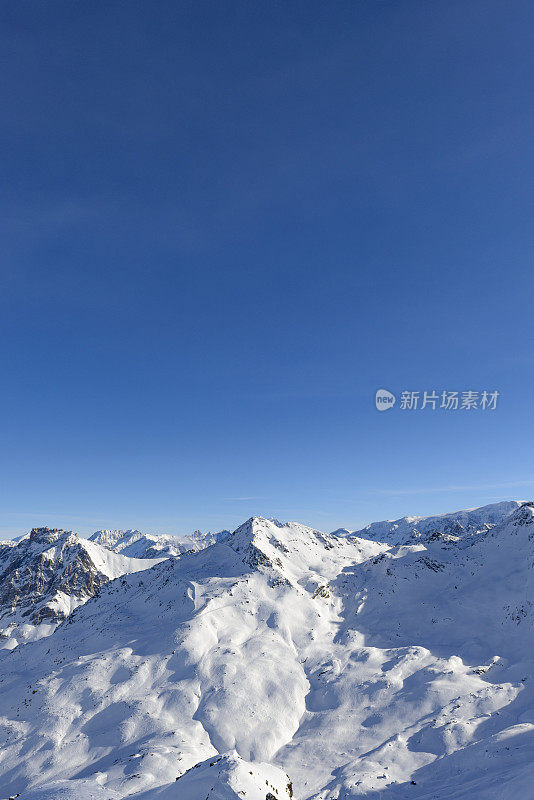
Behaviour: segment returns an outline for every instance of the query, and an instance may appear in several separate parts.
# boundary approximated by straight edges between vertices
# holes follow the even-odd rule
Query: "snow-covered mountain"
[[[393,545],[354,536],[325,535],[304,526],[252,518],[226,538],[202,550],[111,581],[48,638],[0,655],[0,784],[6,797],[20,792],[20,800],[238,800],[352,800],[513,800],[531,797],[534,778],[534,505],[517,503],[514,511],[477,535],[422,537],[409,544]]]
[[[26,641],[47,635],[78,606],[97,593],[104,584],[118,576],[147,568],[158,562],[134,559],[115,554],[97,544],[78,537],[75,533],[56,529],[36,528],[17,542],[10,542],[0,545],[0,648],[13,648],[21,641]]]
[[[88,539],[119,553],[132,557],[141,558],[176,557],[185,553],[197,551],[205,548],[229,535],[230,531],[224,530],[216,533],[196,531],[191,535],[184,537],[179,537],[167,535],[160,535],[144,534],[137,530],[100,530],[91,535]]]
[[[462,537],[488,531],[495,525],[500,523],[522,504],[518,501],[504,501],[480,507],[436,516],[420,517],[415,516],[402,518],[397,520],[388,520],[371,523],[364,528],[351,533],[342,528],[335,532],[341,535],[352,535],[363,538],[386,542],[394,545],[412,543],[420,540],[424,540],[430,536],[439,537]]]

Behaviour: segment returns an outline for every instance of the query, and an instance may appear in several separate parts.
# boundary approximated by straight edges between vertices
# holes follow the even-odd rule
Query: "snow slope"
[[[391,545],[360,538],[327,536],[304,526],[253,518],[212,547],[109,582],[49,638],[0,655],[0,782],[6,797],[19,791],[22,800],[54,800],[58,798],[221,800],[251,799],[340,800],[361,797],[385,800],[513,800],[532,796],[534,740],[533,625],[534,507],[525,504],[478,536],[446,539],[435,537],[409,545]]]

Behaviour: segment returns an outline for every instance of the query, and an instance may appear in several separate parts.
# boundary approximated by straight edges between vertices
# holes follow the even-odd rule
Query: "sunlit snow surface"
[[[48,638],[0,653],[0,799],[19,792],[22,800],[116,800],[130,796],[142,800],[287,800],[344,800],[359,797],[387,800],[515,800],[534,796],[533,608],[534,508],[515,504],[495,527],[462,536],[426,536],[411,544],[392,545],[352,536],[327,536],[297,524],[284,525],[254,517],[229,537],[200,552],[163,562],[146,571],[121,577],[107,584]]]

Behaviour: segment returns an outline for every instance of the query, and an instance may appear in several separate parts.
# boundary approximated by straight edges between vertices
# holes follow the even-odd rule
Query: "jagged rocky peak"
[[[38,635],[33,629],[45,623],[52,628],[67,617],[79,606],[95,595],[105,583],[118,576],[149,567],[161,560],[138,560],[115,554],[97,544],[78,537],[75,532],[42,526],[35,528],[20,540],[0,547],[0,638],[4,647],[7,639],[9,648]],[[48,634],[51,630],[43,631],[39,635]]]
[[[28,537],[24,537],[21,541],[27,541],[44,545],[53,543],[62,538],[74,537],[74,541],[78,539],[77,535],[70,531],[66,531],[62,529],[45,527],[37,527],[32,529]]]
[[[92,596],[103,582],[103,578],[92,562],[87,552],[80,544],[76,535],[62,530],[42,527],[33,529],[28,537],[21,540],[16,546],[1,554],[0,565],[0,616],[16,615],[33,624],[39,624],[45,620],[56,621],[66,616],[72,605],[70,599],[58,604],[58,597],[80,599]]]

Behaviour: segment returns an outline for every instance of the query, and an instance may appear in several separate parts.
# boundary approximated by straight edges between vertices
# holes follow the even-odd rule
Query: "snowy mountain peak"
[[[103,529],[97,531],[90,536],[89,540],[106,547],[113,549],[119,546],[118,549],[121,549],[120,545],[125,542],[132,543],[140,539],[143,535],[140,530],[132,529],[125,530],[113,529]]]
[[[362,545],[366,546],[369,553],[378,553],[385,546],[354,539],[339,538],[329,534],[325,534],[302,524],[290,522],[284,523],[256,516],[249,519],[239,527],[224,542],[243,557],[244,562],[255,569],[275,573],[275,581],[280,580],[314,590],[319,586],[324,585],[336,571],[341,563],[351,559],[359,561],[362,556]]]
[[[232,548],[239,550],[253,545],[262,549],[267,548],[275,548],[286,554],[293,553],[298,553],[307,546],[314,545],[320,540],[322,544],[326,541],[325,535],[306,526],[296,523],[282,523],[258,516],[253,516],[235,530],[228,539],[228,543]]]
[[[81,538],[71,531],[42,527],[32,529],[29,535],[22,538],[16,543],[0,547],[0,649],[14,647],[20,642],[50,634],[59,622],[68,617],[74,609],[96,594],[104,584],[118,576],[148,568],[161,560],[138,560],[115,554],[97,544]]]
[[[51,529],[47,527],[40,527],[38,528],[33,528],[27,538],[31,542],[35,544],[46,546],[59,541],[61,539],[66,540],[71,537],[75,537],[71,541],[77,540],[77,535],[70,531],[66,531],[62,529]]]

